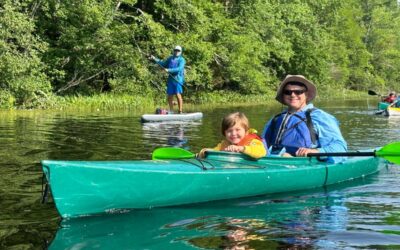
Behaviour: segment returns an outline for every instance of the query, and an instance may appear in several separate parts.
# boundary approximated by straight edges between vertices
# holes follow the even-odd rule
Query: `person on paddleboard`
[[[347,152],[347,144],[342,135],[339,127],[339,123],[335,117],[320,109],[315,108],[311,102],[316,97],[317,93],[316,86],[302,75],[287,75],[280,85],[277,92],[275,99],[287,107],[283,112],[275,116],[267,122],[261,137],[269,151],[272,155],[297,156],[307,156],[308,153],[316,153]],[[344,159],[340,157],[329,157],[325,160],[332,162],[337,162]]]
[[[198,155],[198,157],[203,158],[205,157],[205,152],[209,150],[223,151],[232,152],[243,153],[255,159],[257,159],[266,156],[267,152],[260,137],[256,133],[254,130],[249,128],[249,122],[247,118],[243,113],[239,112],[235,112],[228,115],[223,118],[221,126],[221,131],[225,139],[221,142],[214,148],[206,148],[202,149]]]
[[[164,60],[161,60],[152,55],[151,54],[150,59],[154,61],[163,68],[164,71],[168,73],[167,86],[167,99],[169,106],[170,111],[174,111],[173,110],[174,102],[174,97],[175,95],[178,103],[178,112],[181,114],[183,111],[183,100],[182,96],[183,90],[183,85],[185,81],[184,76],[184,69],[186,61],[182,55],[182,46],[176,45],[173,51],[173,55]],[[167,113],[173,113],[169,112]]]

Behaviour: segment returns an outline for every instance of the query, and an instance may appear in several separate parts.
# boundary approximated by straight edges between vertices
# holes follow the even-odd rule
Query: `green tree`
[[[216,1],[196,0],[106,0],[36,1],[32,0],[18,1],[4,0],[0,5],[0,77],[0,105],[31,107],[43,105],[52,92],[58,95],[98,95],[104,92],[125,93],[158,99],[164,91],[166,76],[158,66],[146,59],[150,53],[164,59],[171,54],[171,48],[178,44],[184,47],[184,55],[187,61],[186,74],[186,93],[207,93],[223,90],[239,92],[244,94],[273,93],[281,79],[287,74],[302,74],[313,80],[321,89],[342,87],[361,90],[378,86],[382,89],[395,88],[399,80],[400,55],[399,28],[399,5],[397,1],[361,0],[284,1],[268,0],[220,0]]]
[[[365,38],[366,44],[372,56],[371,63],[374,68],[374,75],[376,76],[378,85],[382,88],[393,88],[398,87],[398,82],[400,81],[400,77],[398,73],[400,70],[400,16],[399,7],[396,1],[388,1],[384,3],[380,1],[367,1],[363,3],[364,5],[364,10],[368,10],[368,14],[365,18],[365,25],[367,28],[367,32]]]
[[[1,88],[0,93],[0,106],[5,107],[11,107],[15,105],[23,106],[28,108],[42,104],[51,91],[51,85],[45,73],[46,66],[41,62],[41,54],[45,52],[47,48],[46,43],[41,40],[35,33],[35,23],[29,15],[28,9],[20,1],[11,1],[5,0],[0,6],[0,84]]]

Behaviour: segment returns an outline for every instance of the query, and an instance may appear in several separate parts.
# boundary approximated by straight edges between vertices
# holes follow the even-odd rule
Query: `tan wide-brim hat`
[[[283,101],[283,91],[288,83],[293,82],[301,83],[305,85],[307,89],[306,95],[307,97],[306,102],[308,103],[312,101],[316,96],[317,95],[317,91],[315,86],[312,82],[307,79],[302,75],[287,75],[280,85],[275,99],[281,103],[285,105],[286,105]]]

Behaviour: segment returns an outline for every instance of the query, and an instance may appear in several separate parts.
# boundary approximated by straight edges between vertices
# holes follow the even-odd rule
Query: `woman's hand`
[[[244,148],[245,150],[244,146],[231,145],[227,146],[224,150],[223,148],[223,151],[234,152],[240,153],[244,152]]]
[[[307,156],[308,153],[319,153],[319,150],[318,149],[304,148],[299,148],[296,152],[296,156]]]

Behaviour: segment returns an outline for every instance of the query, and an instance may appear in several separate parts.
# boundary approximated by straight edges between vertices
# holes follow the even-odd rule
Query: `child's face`
[[[225,136],[228,141],[232,144],[236,145],[245,137],[246,133],[245,129],[244,128],[241,124],[235,124],[235,125],[229,128],[225,131]]]

